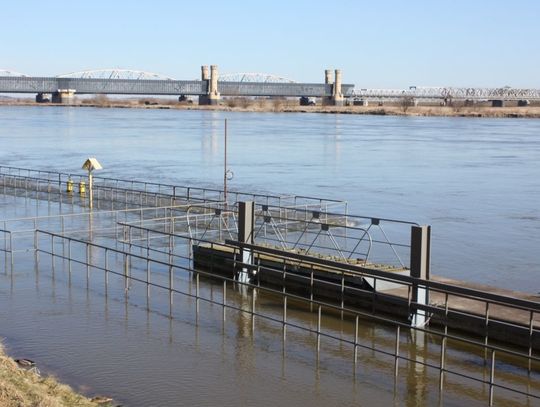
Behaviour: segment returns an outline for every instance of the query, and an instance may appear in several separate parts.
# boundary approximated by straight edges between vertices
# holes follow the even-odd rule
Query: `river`
[[[0,111],[0,161],[5,165],[36,168],[50,168],[65,172],[77,172],[86,157],[95,155],[105,168],[100,175],[206,186],[221,187],[223,166],[223,121],[227,117],[229,125],[229,165],[235,176],[228,187],[239,190],[311,195],[348,200],[350,213],[407,220],[433,225],[432,273],[452,278],[462,279],[534,293],[540,291],[540,129],[540,119],[447,118],[273,113],[243,113],[199,111],[42,107],[3,107]]]
[[[265,113],[48,107],[1,107],[0,112],[0,164],[81,173],[80,166],[89,155],[97,157],[105,169],[98,175],[221,188],[223,165],[223,121],[228,118],[229,165],[234,172],[229,188],[245,191],[310,195],[349,201],[349,213],[407,220],[433,225],[432,274],[536,293],[540,290],[540,120],[358,116],[352,115]],[[320,361],[313,351],[314,336],[290,330],[286,345],[281,343],[280,326],[261,319],[252,333],[244,315],[230,311],[224,324],[221,319],[222,308],[209,305],[201,308],[201,320],[195,321],[191,299],[177,299],[174,320],[166,318],[166,304],[156,296],[150,312],[134,292],[126,301],[121,281],[111,283],[111,294],[106,298],[95,281],[88,290],[82,278],[67,279],[64,269],[52,279],[45,263],[37,274],[30,262],[18,262],[16,274],[0,274],[0,332],[11,355],[35,359],[43,371],[54,374],[86,394],[106,393],[128,406],[217,405],[437,405],[437,377],[419,373],[405,362],[400,382],[392,383],[393,359],[377,356],[366,350],[359,353],[360,365],[353,370],[350,349],[323,341]],[[485,393],[479,396],[477,386],[461,384],[448,387],[444,405],[485,405]],[[392,350],[393,332],[367,324],[360,337],[365,341],[375,340]],[[324,327],[345,336],[352,334],[350,323],[326,317]],[[7,214],[18,201],[4,196],[0,205]],[[290,319],[310,320],[311,316],[293,307]],[[272,301],[260,297],[258,306],[273,309]],[[202,289],[209,293],[219,289],[207,283]],[[243,297],[230,294],[231,301],[241,301]],[[483,358],[470,364],[483,367]],[[190,280],[177,282],[190,287]]]

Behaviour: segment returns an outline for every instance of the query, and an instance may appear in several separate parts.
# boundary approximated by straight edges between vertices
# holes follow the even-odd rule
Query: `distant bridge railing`
[[[201,81],[156,80],[146,79],[119,79],[48,77],[0,77],[0,93],[53,93],[59,90],[74,90],[78,94],[129,94],[136,95],[140,94],[151,95],[203,95],[207,94],[208,83]]]
[[[408,97],[419,99],[443,99],[466,100],[540,100],[540,89],[512,88],[508,87],[496,88],[468,88],[446,87],[412,87],[408,89],[361,89],[355,88],[345,95],[354,98],[381,99],[398,99]]]

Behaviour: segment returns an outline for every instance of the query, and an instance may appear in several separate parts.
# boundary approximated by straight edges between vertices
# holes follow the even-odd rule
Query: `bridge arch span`
[[[107,68],[105,69],[99,69],[79,71],[62,74],[57,76],[57,78],[95,79],[118,79],[141,80],[176,80],[172,78],[161,74],[145,71],[128,69],[112,68]]]
[[[220,74],[219,81],[224,82],[237,82],[260,83],[297,83],[296,81],[280,76],[272,74],[264,73],[242,72],[238,73],[234,73]]]
[[[28,77],[28,75],[15,71],[7,69],[4,69],[0,68],[0,76],[7,77]]]

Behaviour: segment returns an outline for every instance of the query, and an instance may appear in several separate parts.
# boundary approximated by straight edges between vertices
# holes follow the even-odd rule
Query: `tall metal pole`
[[[227,207],[227,119],[225,119],[224,122],[224,198],[225,204]]]
[[[92,209],[93,209],[93,177],[91,169],[90,171],[89,169],[88,174],[89,200],[89,208]]]

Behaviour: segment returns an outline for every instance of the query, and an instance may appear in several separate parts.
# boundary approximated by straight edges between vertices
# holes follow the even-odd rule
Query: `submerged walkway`
[[[281,339],[285,344],[288,330],[296,330],[316,337],[316,353],[320,352],[321,337],[352,348],[354,367],[361,348],[392,358],[396,379],[402,363],[433,368],[439,378],[438,389],[443,392],[452,375],[489,387],[488,404],[492,403],[495,391],[510,391],[525,397],[539,399],[540,303],[534,296],[437,277],[424,279],[410,276],[415,250],[411,241],[411,229],[418,226],[413,222],[348,214],[346,202],[301,196],[286,196],[229,192],[226,202],[222,190],[95,177],[93,211],[88,209],[88,196],[68,189],[68,184],[83,181],[83,176],[0,166],[0,193],[3,199],[0,235],[4,274],[15,273],[20,262],[40,268],[44,262],[72,278],[77,272],[86,277],[87,286],[97,278],[107,296],[109,279],[122,284],[127,299],[133,284],[147,288],[142,295],[150,308],[151,291],[162,293],[168,308],[160,311],[174,318],[175,296],[194,300],[198,317],[200,302],[223,308],[223,324],[227,309],[247,315],[253,330],[256,319],[266,320],[280,325]],[[365,321],[395,333],[395,342],[386,340],[379,344],[363,342],[359,330]],[[485,353],[486,364],[472,373],[466,365],[448,366],[447,360],[458,357],[463,348],[472,354]],[[438,356],[426,359],[411,355],[426,334],[436,346]],[[352,335],[347,338],[322,324],[323,319],[340,321]],[[202,279],[219,280],[219,295],[207,295]],[[246,201],[254,201],[251,223],[241,209]],[[425,325],[413,325],[410,318],[421,313],[428,319]],[[513,363],[512,379],[499,365]],[[271,299],[271,309],[258,303],[257,298]],[[290,317],[300,309],[308,313],[302,318]],[[429,302],[421,301],[422,291],[429,291]],[[410,338],[405,342],[401,332],[409,332]],[[520,386],[515,385],[515,375],[520,377]]]

